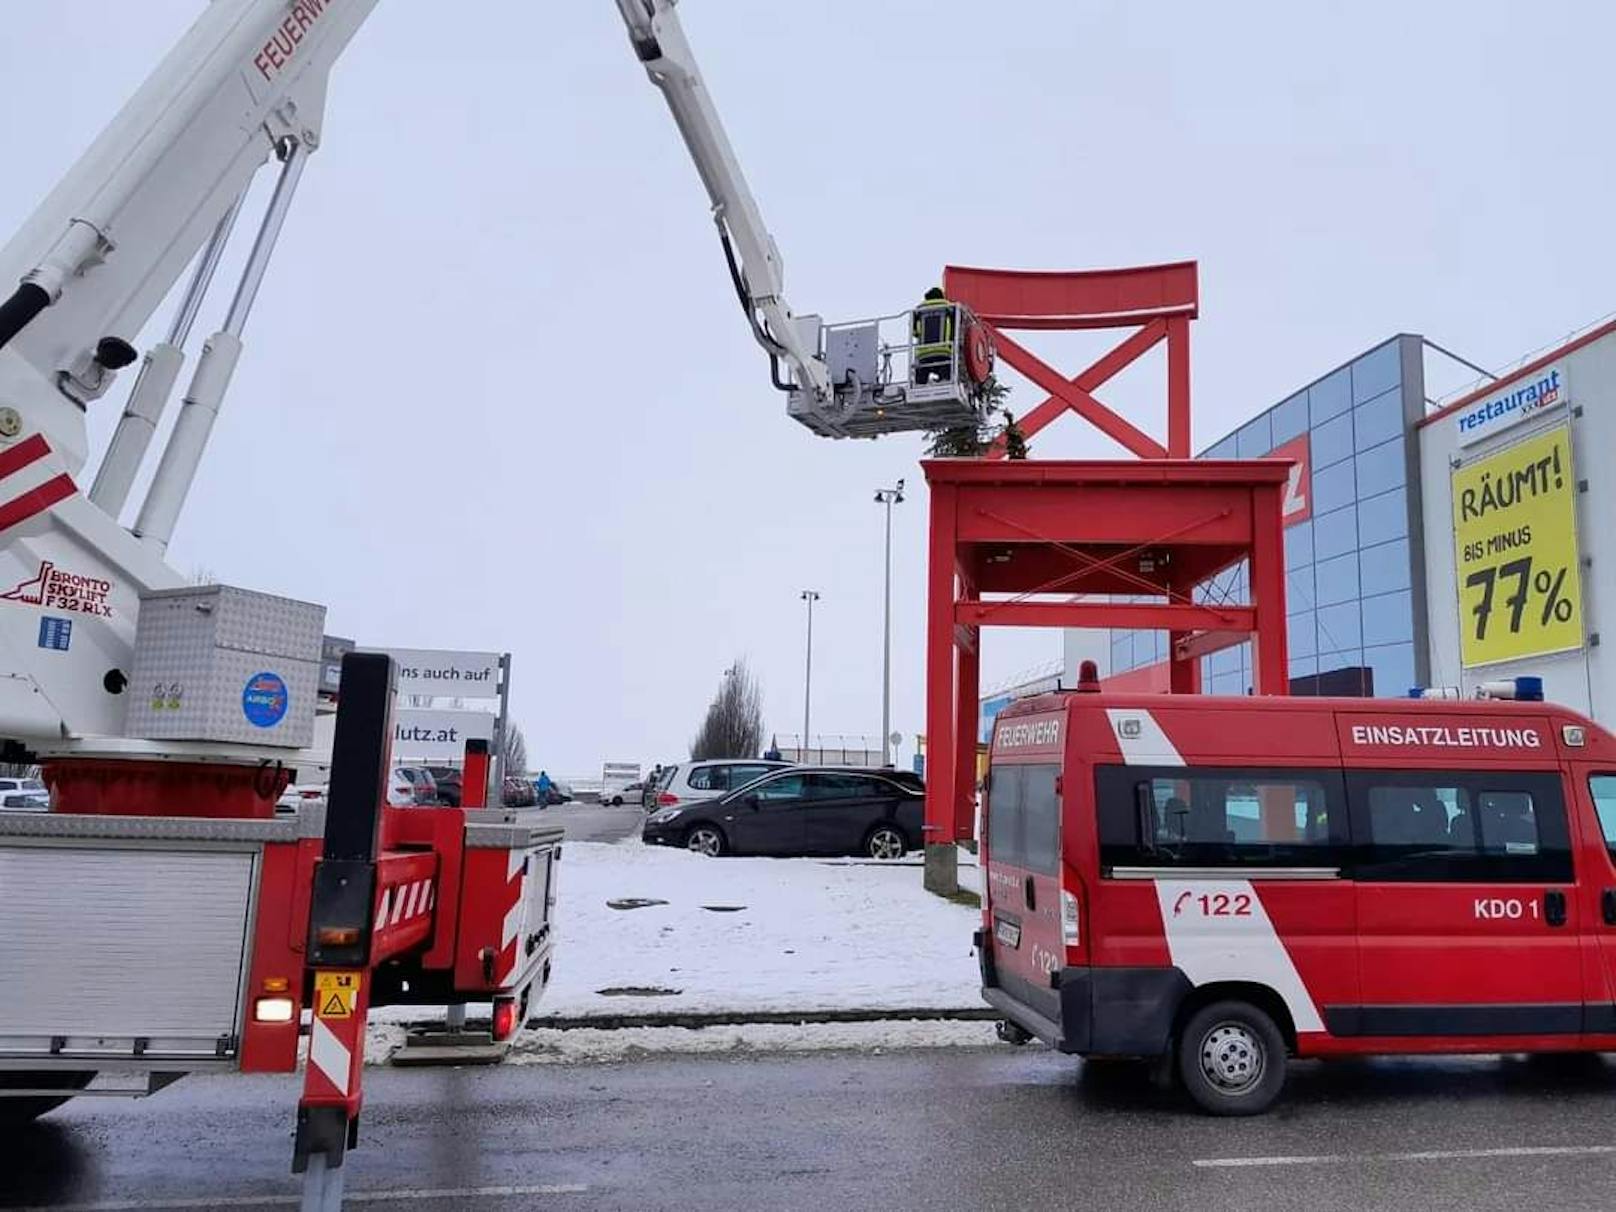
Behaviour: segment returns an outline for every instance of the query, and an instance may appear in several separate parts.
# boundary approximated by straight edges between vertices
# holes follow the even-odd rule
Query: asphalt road
[[[1267,1118],[1211,1120],[1147,1085],[1133,1067],[1090,1068],[1041,1050],[1004,1048],[884,1054],[658,1059],[620,1065],[369,1072],[362,1146],[349,1156],[348,1192],[353,1208],[486,1210],[741,1209],[1110,1210],[1399,1209],[1589,1209],[1616,1205],[1616,1069],[1601,1062],[1555,1066],[1521,1060],[1312,1064],[1297,1067],[1287,1102]],[[146,1102],[75,1102],[0,1145],[0,1205],[113,1210],[293,1206],[298,1189],[288,1172],[296,1080],[224,1077],[188,1079]]]
[[[613,842],[638,831],[644,821],[645,811],[637,805],[626,805],[616,808],[574,802],[545,809],[542,818],[546,823],[564,825],[566,841]]]

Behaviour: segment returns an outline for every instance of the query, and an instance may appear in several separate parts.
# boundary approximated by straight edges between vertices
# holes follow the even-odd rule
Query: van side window
[[[1608,850],[1616,859],[1616,775],[1594,775],[1589,780],[1590,790],[1594,800],[1599,824]]]
[[[991,768],[987,804],[989,862],[1007,864],[1027,871],[1054,876],[1060,873],[1059,800],[1055,790],[1059,766],[997,763]]]
[[[1099,767],[1096,773],[1102,865],[1106,867],[1341,866],[1346,859],[1348,831],[1339,777],[1334,771],[1250,769]]]
[[[1569,881],[1572,877],[1569,837],[1559,779],[1553,774],[1378,771],[1349,773],[1348,784],[1358,848],[1356,878],[1371,881],[1445,881],[1450,882]]]

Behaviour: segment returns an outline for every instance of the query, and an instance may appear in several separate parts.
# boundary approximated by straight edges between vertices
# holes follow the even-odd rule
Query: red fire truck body
[[[1009,708],[994,725],[984,831],[986,883],[979,947],[985,997],[1013,1026],[1076,1055],[1172,1057],[1189,1092],[1209,1111],[1250,1114],[1278,1096],[1287,1055],[1616,1050],[1616,737],[1575,713],[1544,703],[1183,697],[1080,693],[1032,699]]]

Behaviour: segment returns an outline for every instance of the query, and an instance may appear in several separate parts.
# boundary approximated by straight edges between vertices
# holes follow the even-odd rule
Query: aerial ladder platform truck
[[[309,752],[324,608],[237,586],[191,586],[164,558],[244,347],[245,328],[309,157],[321,147],[328,75],[376,0],[214,0],[0,252],[0,760],[40,765],[50,811],[0,811],[0,1120],[29,1119],[81,1093],[151,1093],[188,1072],[292,1071],[309,1036],[293,1168],[307,1174],[306,1207],[340,1203],[343,1151],[357,1139],[365,1013],[376,1005],[488,1003],[496,1039],[518,1028],[549,977],[558,831],[477,803],[488,756],[471,746],[461,808],[391,808],[385,801],[395,680],[386,655],[360,652],[345,657],[333,753]],[[930,374],[919,373],[917,319],[910,312],[834,325],[786,306],[781,261],[706,90],[671,0],[616,0],[635,55],[666,99],[707,191],[734,289],[791,417],[823,437],[862,437],[983,422],[993,349],[963,307],[950,314],[941,369],[933,333]],[[227,245],[235,238],[255,176],[272,165],[276,180],[219,327],[199,343],[176,417],[163,426]],[[134,375],[118,423],[90,479],[86,419],[123,374]],[[297,767],[331,764],[329,802],[279,814],[276,800]],[[168,299],[173,313],[163,337],[142,351],[133,344]],[[131,499],[158,433],[167,433],[139,507]]]

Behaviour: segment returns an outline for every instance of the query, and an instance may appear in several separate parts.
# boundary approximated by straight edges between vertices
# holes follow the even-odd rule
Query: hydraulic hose
[[[721,220],[716,220],[721,244],[738,299],[756,340],[767,351],[770,361],[770,376],[772,385],[778,390],[789,393],[795,390],[795,386],[781,378],[779,360],[785,352],[784,348],[768,334],[758,322],[744,276],[736,258],[729,235]]]
[[[4,346],[19,333],[41,312],[52,303],[50,295],[46,288],[24,281],[4,303],[0,303],[0,348]]]

